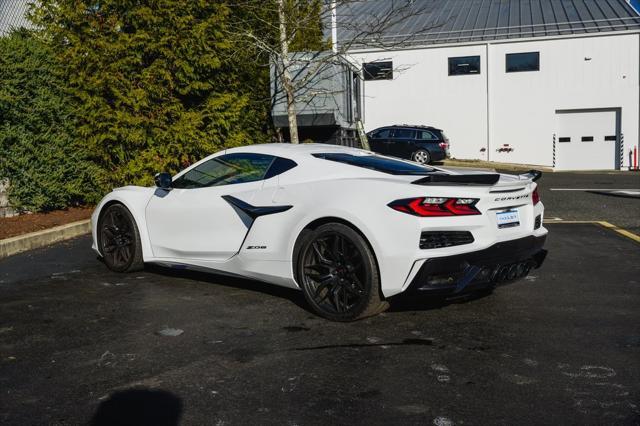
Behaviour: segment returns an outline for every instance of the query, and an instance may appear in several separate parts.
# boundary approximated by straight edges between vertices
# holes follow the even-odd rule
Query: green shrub
[[[59,64],[46,44],[31,32],[20,30],[0,39],[0,180],[8,178],[10,182],[9,197],[11,205],[19,210],[40,211],[67,207],[71,205],[95,202],[100,172],[89,160],[83,145],[78,144],[74,132],[75,127],[74,108],[70,98],[65,91],[65,84]]]
[[[207,0],[103,0],[99,2],[86,2],[75,0],[43,0],[40,7],[34,10],[34,18],[43,28],[65,66],[71,90],[81,106],[77,118],[79,136],[96,163],[106,171],[108,185],[103,189],[122,184],[151,184],[153,173],[160,171],[174,172],[202,157],[223,148],[259,142],[268,139],[258,128],[269,106],[267,100],[257,107],[251,99],[251,90],[244,89],[244,85],[252,86],[261,79],[254,77],[253,81],[239,79],[228,33],[229,8],[222,2]]]

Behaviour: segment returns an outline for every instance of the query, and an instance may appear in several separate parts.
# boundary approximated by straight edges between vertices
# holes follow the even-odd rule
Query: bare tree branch
[[[334,109],[341,112],[341,107],[337,104],[338,92],[325,89],[322,84],[336,77],[335,69],[345,62],[351,52],[364,49],[388,51],[404,46],[444,25],[455,17],[446,17],[440,22],[429,19],[434,4],[433,0],[390,0],[378,1],[377,7],[367,9],[374,11],[366,15],[361,14],[362,0],[335,0],[338,17],[339,40],[334,50],[330,50],[331,43],[326,43],[326,50],[301,52],[289,52],[290,45],[302,31],[317,29],[318,19],[325,28],[330,22],[332,0],[324,0],[319,13],[312,13],[308,0],[268,0],[258,3],[254,0],[247,0],[243,2],[235,2],[232,7],[244,8],[248,18],[239,22],[232,31],[238,47],[255,52],[256,60],[269,59],[273,79],[280,84],[272,84],[271,97],[272,107],[284,103],[287,109],[291,142],[298,143],[297,112],[305,110],[321,98],[332,101]],[[261,35],[251,31],[251,19],[278,36]],[[401,29],[409,21],[412,30],[403,35]],[[306,14],[300,15],[297,11],[310,11]],[[407,67],[395,69],[402,72]],[[290,19],[295,15],[295,23]]]

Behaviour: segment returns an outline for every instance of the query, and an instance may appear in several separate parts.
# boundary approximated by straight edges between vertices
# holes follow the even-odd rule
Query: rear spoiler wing
[[[531,170],[527,172],[528,173],[518,175],[519,179],[522,179],[531,180],[534,182],[540,179],[542,175],[542,172],[538,170]]]
[[[433,174],[412,182],[413,184],[424,185],[464,185],[491,186],[498,182],[500,175],[496,173],[490,174],[474,174],[460,175],[438,174]]]
[[[424,177],[412,182],[413,184],[422,185],[450,185],[473,186],[492,186],[497,183],[500,178],[500,174],[496,173],[488,173],[484,174],[465,174],[461,175],[439,174],[432,174]],[[530,180],[535,182],[542,176],[542,172],[537,170],[531,170],[527,173],[518,175],[519,180]]]

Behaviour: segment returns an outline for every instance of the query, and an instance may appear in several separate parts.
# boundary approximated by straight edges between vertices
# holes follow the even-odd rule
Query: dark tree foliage
[[[323,4],[322,0],[288,0],[285,4],[285,8],[287,16],[287,28],[291,42],[289,47],[291,52],[300,51],[318,51],[330,49],[330,42],[327,40],[323,40],[322,11]]]
[[[65,63],[70,89],[80,106],[77,129],[79,137],[94,161],[106,171],[108,184],[150,184],[154,172],[163,170],[174,172],[200,158],[221,148],[265,141],[268,137],[263,130],[268,105],[259,105],[251,101],[255,91],[261,91],[264,77],[243,72],[227,35],[230,10],[224,2],[205,0],[111,0],[89,1],[67,0],[43,0],[40,7],[33,10],[33,19],[43,27],[60,59]]]
[[[33,33],[22,30],[0,38],[0,180],[8,179],[10,183],[9,196],[12,206],[20,210],[39,211],[56,209],[78,204],[95,202],[100,171],[88,160],[84,147],[79,145],[75,137],[75,112],[71,99],[65,91],[65,81],[61,73],[61,65],[56,60],[49,47]]]

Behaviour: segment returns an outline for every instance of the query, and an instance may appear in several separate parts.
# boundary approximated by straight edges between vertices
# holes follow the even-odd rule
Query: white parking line
[[[627,195],[640,196],[640,191],[630,190],[617,190],[615,191],[610,191],[611,193],[616,194],[622,194]]]
[[[630,191],[635,194],[640,193],[640,189],[634,189],[624,188],[620,189],[600,188],[551,188],[548,190],[555,191],[609,191],[607,192],[616,191]]]

